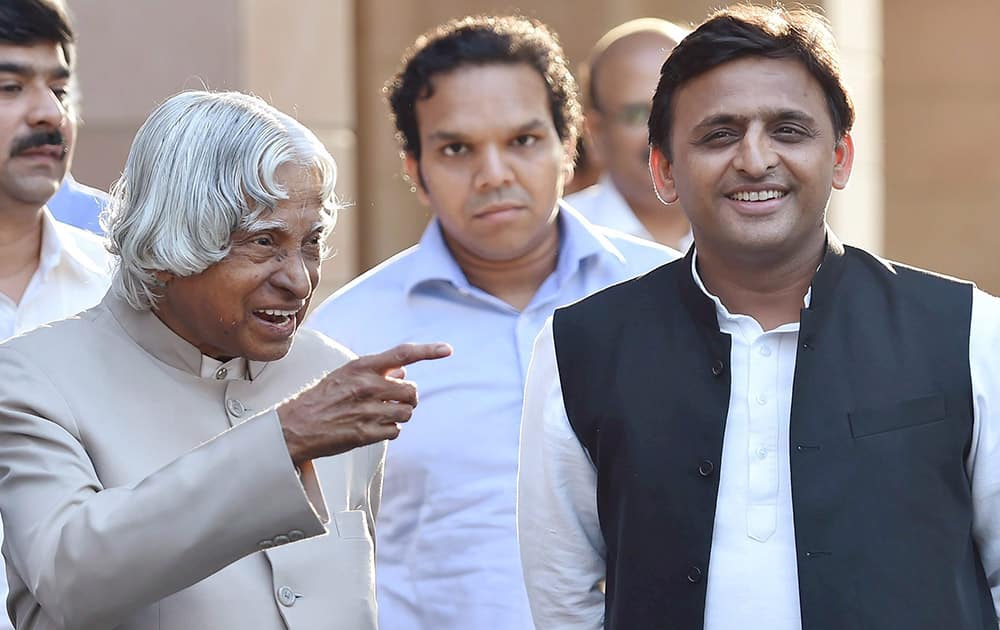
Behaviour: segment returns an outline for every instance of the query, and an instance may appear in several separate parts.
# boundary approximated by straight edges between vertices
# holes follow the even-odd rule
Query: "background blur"
[[[518,4],[467,0],[68,0],[78,35],[78,70],[83,96],[83,119],[73,171],[79,181],[106,190],[121,171],[132,137],[153,106],[179,90],[202,88],[251,90],[306,124],[325,142],[340,166],[339,194],[352,205],[342,213],[334,241],[338,253],[325,267],[324,284],[316,301],[357,274],[416,241],[429,217],[401,177],[399,154],[381,91],[403,52],[421,32],[450,18],[478,12],[517,12],[540,19],[556,30],[575,68],[598,37],[614,25],[635,17],[656,16],[687,24],[698,23],[719,0],[530,0]],[[994,33],[1000,21],[1000,0],[828,0],[816,3],[832,21],[859,116],[855,131],[857,159],[849,190],[834,195],[830,219],[842,240],[864,246],[896,260],[971,279],[990,292],[1000,294],[1000,96],[1000,38]]]

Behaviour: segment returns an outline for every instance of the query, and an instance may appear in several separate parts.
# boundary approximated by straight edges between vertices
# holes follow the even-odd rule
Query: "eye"
[[[518,136],[514,139],[513,144],[520,147],[527,147],[533,145],[540,140],[537,136],[529,134],[523,134]]]
[[[275,244],[274,240],[270,235],[266,234],[261,234],[251,237],[248,241],[249,243],[256,246],[265,247],[271,247]]]
[[[56,97],[62,102],[68,101],[70,94],[68,88],[64,86],[50,88],[51,90]]]
[[[702,138],[701,142],[707,144],[725,144],[738,138],[738,133],[731,129],[725,128],[717,129],[711,131]]]
[[[22,86],[20,83],[10,82],[6,82],[0,85],[0,92],[11,94],[15,94],[22,91]]]
[[[813,135],[809,130],[798,125],[790,124],[785,123],[777,125],[774,130],[774,135],[785,141],[799,141]]]
[[[322,257],[325,244],[325,236],[320,233],[316,233],[308,238],[304,243],[302,247],[303,254],[311,258],[316,259]]]
[[[441,149],[442,153],[446,156],[454,156],[462,154],[467,152],[467,146],[461,143],[452,143],[447,145],[446,145]]]

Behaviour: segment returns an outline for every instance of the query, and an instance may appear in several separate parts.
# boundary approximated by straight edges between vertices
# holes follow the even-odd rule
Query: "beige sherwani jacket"
[[[274,406],[349,358],[346,351],[311,330],[298,331],[289,355],[269,364],[250,362],[243,379],[202,378],[200,351],[173,334],[149,311],[138,312],[110,294],[100,305],[75,317],[0,344],[0,508],[7,533],[3,549],[11,588],[9,608],[18,628],[32,629],[221,630],[284,629],[365,630],[377,626],[373,585],[373,522],[379,498],[385,443],[314,461],[297,475],[286,448]]]

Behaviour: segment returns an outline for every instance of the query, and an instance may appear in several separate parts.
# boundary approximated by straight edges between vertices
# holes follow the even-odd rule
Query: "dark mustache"
[[[53,145],[62,146],[65,153],[66,149],[63,134],[57,129],[46,131],[38,131],[15,141],[11,149],[11,158],[25,151],[35,148],[48,145]]]

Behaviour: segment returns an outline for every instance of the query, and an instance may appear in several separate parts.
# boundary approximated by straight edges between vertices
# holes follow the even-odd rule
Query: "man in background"
[[[75,113],[72,106],[73,33],[63,6],[54,0],[0,1],[0,340],[76,313],[99,302],[108,287],[109,257],[98,237],[56,221],[45,207],[65,177],[75,126]],[[6,599],[6,577],[0,562],[0,597]],[[6,610],[0,612],[0,628],[10,627]]]
[[[554,308],[671,260],[675,251],[621,234],[609,235],[558,202],[571,167],[580,116],[575,84],[555,35],[543,24],[519,17],[472,17],[443,25],[420,37],[387,89],[404,157],[404,166],[420,200],[434,215],[419,244],[393,257],[344,287],[318,308],[308,325],[333,335],[359,353],[395,341],[434,339],[448,342],[455,350],[447,366],[414,365],[406,369],[422,385],[420,406],[407,430],[388,452],[377,548],[378,592],[381,628],[414,630],[533,629],[523,585],[515,534],[515,491],[520,414],[524,381],[534,337]]]
[[[684,28],[665,20],[654,18],[641,18],[616,26],[597,41],[582,69],[582,93],[584,97],[586,132],[604,172],[598,184],[568,196],[566,201],[592,222],[643,238],[654,240],[683,251],[691,244],[690,228],[683,210],[677,205],[664,206],[656,196],[648,168],[649,153],[647,124],[652,96],[656,86],[661,66],[672,49],[688,33]]]

